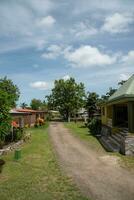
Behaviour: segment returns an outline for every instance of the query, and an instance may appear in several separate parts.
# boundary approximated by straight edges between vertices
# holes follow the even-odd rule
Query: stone
[[[22,145],[24,141],[22,140],[19,141],[15,143],[12,143],[4,147],[2,148],[4,149],[0,149],[0,156],[3,155],[5,155],[12,151],[16,149]]]

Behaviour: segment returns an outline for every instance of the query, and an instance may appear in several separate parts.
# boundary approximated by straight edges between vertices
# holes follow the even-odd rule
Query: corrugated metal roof
[[[20,112],[14,109],[11,109],[9,113],[11,114],[15,114],[14,115],[16,114],[19,115],[17,114],[22,115],[31,114],[28,112]]]
[[[14,114],[17,113],[15,114],[19,113],[17,114],[22,113],[32,113],[30,114],[35,113],[45,113],[45,111],[42,111],[29,109],[15,108],[16,109],[12,109],[10,112],[11,114],[14,113]]]
[[[38,111],[30,109],[17,108],[16,111],[21,112],[25,112],[36,113]]]
[[[119,89],[110,97],[109,98],[108,102],[113,102],[111,101],[119,100],[125,98],[134,98],[134,73]]]

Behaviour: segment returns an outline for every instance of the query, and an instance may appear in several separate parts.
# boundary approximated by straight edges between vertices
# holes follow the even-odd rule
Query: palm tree
[[[24,107],[25,109],[28,105],[24,102],[20,104],[20,107],[24,109]]]

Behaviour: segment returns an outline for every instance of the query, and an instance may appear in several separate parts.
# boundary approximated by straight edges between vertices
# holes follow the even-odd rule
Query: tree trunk
[[[68,122],[70,122],[70,114],[68,114]]]
[[[77,123],[77,115],[75,113],[75,123]]]

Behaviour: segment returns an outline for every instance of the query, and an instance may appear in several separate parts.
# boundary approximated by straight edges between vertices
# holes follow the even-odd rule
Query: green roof
[[[112,95],[109,97],[108,102],[110,102],[118,100],[122,100],[126,98],[134,98],[134,74],[118,89],[113,95]]]

